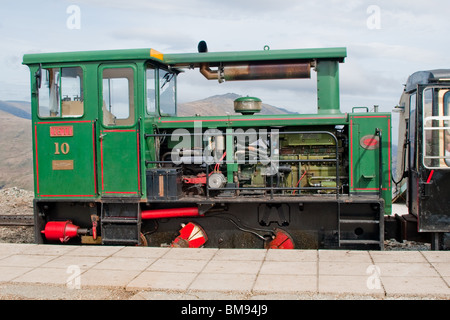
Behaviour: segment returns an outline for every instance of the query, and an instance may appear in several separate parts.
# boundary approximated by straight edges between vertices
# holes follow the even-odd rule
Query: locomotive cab
[[[450,175],[450,70],[446,69],[439,70],[419,71],[411,75],[408,79],[398,107],[395,109],[400,113],[399,128],[399,141],[397,161],[397,172],[395,176],[397,193],[405,193],[410,217],[402,224],[410,224],[413,229],[409,234],[404,234],[403,237],[427,242],[431,242],[433,249],[449,248],[450,215],[447,209],[450,190],[448,186]]]

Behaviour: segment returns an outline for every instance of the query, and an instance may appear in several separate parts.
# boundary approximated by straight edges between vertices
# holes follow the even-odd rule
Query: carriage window
[[[39,88],[39,116],[46,117],[77,117],[83,115],[84,108],[83,89],[83,75],[81,67],[70,67],[68,68],[55,68],[43,69],[43,78],[41,88]]]
[[[423,146],[424,165],[429,168],[450,168],[450,98],[450,92],[448,89],[428,88],[424,90],[423,113],[424,132],[423,133],[424,137]]]
[[[176,115],[176,94],[175,89],[176,77],[175,73],[171,73],[167,71],[159,69],[159,94],[160,114],[168,116]]]
[[[103,70],[103,104],[102,108],[103,118],[103,123],[108,126],[123,125],[130,125],[134,124],[134,93],[133,68],[112,68]]]
[[[156,112],[156,100],[155,73],[155,69],[149,68],[148,68],[146,72],[147,84],[147,112],[151,114]]]

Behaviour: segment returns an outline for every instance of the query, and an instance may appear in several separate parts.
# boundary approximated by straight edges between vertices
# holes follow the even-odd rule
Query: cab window
[[[146,97],[147,107],[147,113],[152,114],[156,113],[156,87],[155,83],[156,79],[155,73],[156,75],[156,70],[152,68],[148,68],[146,71],[146,78],[147,82],[146,89],[147,99]]]
[[[108,68],[103,70],[102,88],[103,87],[102,93],[103,103],[102,108],[103,120],[103,124],[107,126],[128,126],[134,124],[134,72],[132,68]]]
[[[176,74],[171,72],[160,69],[159,72],[159,108],[161,116],[172,116],[176,115]]]
[[[39,89],[39,104],[38,108],[39,116],[44,117],[79,117],[83,115],[84,111],[83,78],[83,73],[81,67],[65,67],[61,68],[54,68],[42,69],[43,77],[41,86]]]
[[[428,88],[424,90],[423,99],[423,154],[423,161],[426,168],[437,169],[450,168],[450,116],[449,112],[450,92],[448,89],[432,88]]]

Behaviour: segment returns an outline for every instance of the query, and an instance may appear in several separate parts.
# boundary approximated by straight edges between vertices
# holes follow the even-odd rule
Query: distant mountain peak
[[[235,113],[233,101],[243,96],[235,93],[226,93],[224,94],[214,95],[200,100],[178,104],[178,115],[181,116],[195,116],[193,115],[208,116],[235,114],[240,115],[240,113]],[[282,108],[276,107],[268,104],[262,103],[262,109],[260,114],[290,114],[295,113]]]
[[[204,99],[202,100],[215,99],[229,99],[234,100],[243,96],[233,93],[225,93],[227,94],[223,94],[215,95],[211,96]]]

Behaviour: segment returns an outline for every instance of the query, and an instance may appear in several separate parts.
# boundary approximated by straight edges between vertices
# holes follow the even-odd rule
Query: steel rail
[[[34,224],[34,217],[35,216],[27,214],[29,215],[0,215],[0,226],[33,226]]]

